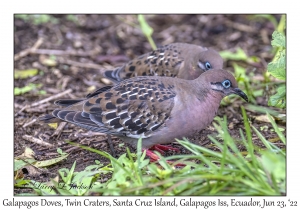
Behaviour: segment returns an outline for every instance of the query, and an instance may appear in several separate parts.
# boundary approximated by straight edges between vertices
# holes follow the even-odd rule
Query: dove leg
[[[164,154],[164,151],[168,151],[170,150],[178,152],[180,152],[180,150],[176,148],[170,146],[158,144],[155,145],[150,148],[151,150],[155,150],[161,153],[162,154]]]
[[[159,156],[152,152],[151,150],[147,149],[143,149],[143,151],[146,150],[146,156],[147,156],[149,157],[151,162],[155,162],[159,160],[160,159]],[[185,164],[179,163],[174,166],[186,166]],[[172,161],[167,161],[167,163],[170,163],[168,164],[173,165],[174,162]]]
[[[111,136],[110,134],[107,134],[107,142],[109,146],[112,153],[112,156],[115,157],[116,157],[116,155],[112,141]]]

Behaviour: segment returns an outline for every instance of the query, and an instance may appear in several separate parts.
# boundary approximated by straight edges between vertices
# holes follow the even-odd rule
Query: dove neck
[[[225,95],[221,92],[213,90],[212,91],[211,85],[209,82],[203,79],[199,78],[196,79],[191,81],[190,80],[191,90],[193,94],[195,94],[199,101],[203,101],[203,102],[208,100],[210,101],[218,107],[221,101],[224,96]]]

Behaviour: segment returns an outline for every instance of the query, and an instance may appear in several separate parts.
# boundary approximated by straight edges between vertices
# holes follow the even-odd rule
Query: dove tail
[[[39,121],[41,121],[47,124],[50,123],[60,122],[60,119],[57,118],[51,114],[46,114],[46,115],[39,117]]]
[[[61,99],[56,101],[55,100],[54,104],[57,105],[64,107],[67,107],[82,101],[85,99]],[[39,121],[43,121],[43,122],[48,124],[49,123],[61,122],[62,121],[53,114],[53,113],[56,113],[54,112],[51,114],[47,114],[40,117],[39,116]]]
[[[57,105],[64,107],[67,107],[71,105],[75,104],[84,100],[85,99],[62,99],[55,101],[54,104]]]
[[[112,81],[112,82],[117,83],[123,80],[120,76],[120,72],[121,72],[123,68],[121,67],[122,68],[118,68],[113,70],[109,70],[104,72],[104,76]]]

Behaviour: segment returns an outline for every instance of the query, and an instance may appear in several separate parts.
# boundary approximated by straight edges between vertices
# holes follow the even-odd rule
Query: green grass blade
[[[139,180],[141,185],[143,185],[144,184],[142,176],[141,167],[141,162],[144,158],[146,154],[146,151],[142,152],[142,138],[140,138],[138,139],[137,148],[137,166],[138,164],[137,175],[138,175],[140,180]]]
[[[275,131],[283,143],[286,144],[286,139],[282,132],[280,131],[277,125],[274,120],[270,115],[268,112],[267,115]]]
[[[279,148],[278,147],[267,140],[265,138],[254,126],[251,126],[253,130],[254,130],[256,134],[260,139],[266,147],[268,149],[272,151],[275,151],[281,153],[283,155],[285,155],[285,153]]]
[[[80,147],[83,149],[96,153],[103,156],[107,158],[112,162],[117,165],[125,171],[127,175],[131,176],[132,173],[123,167],[118,161],[118,160],[113,157],[109,154],[105,152],[100,151],[89,147],[77,144],[72,142],[67,142],[70,144],[75,146]]]
[[[141,15],[138,15],[138,20],[140,24],[141,29],[144,34],[145,35],[153,50],[156,50],[157,48],[155,44],[155,43],[152,38],[153,28],[149,26],[149,25],[145,19],[143,15],[139,14]]]

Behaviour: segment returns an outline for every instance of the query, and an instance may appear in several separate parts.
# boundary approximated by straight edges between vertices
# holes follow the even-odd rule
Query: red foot
[[[147,155],[150,159],[150,162],[155,162],[159,160],[160,159],[159,156],[154,153],[148,149],[143,149],[143,151],[146,150],[146,157]],[[184,164],[179,163],[174,166],[187,166]],[[165,161],[171,165],[173,165],[173,161]],[[177,150],[179,151],[178,148]],[[162,146],[161,144],[160,146]]]
[[[148,156],[149,157],[151,162],[154,162],[159,160],[159,156],[154,153],[148,149],[146,149],[146,156]]]
[[[180,152],[180,150],[176,148],[169,146],[167,146],[158,144],[153,146],[149,149],[151,150],[155,150],[161,153],[162,154],[164,154],[164,151],[168,151],[170,150],[178,152]]]

